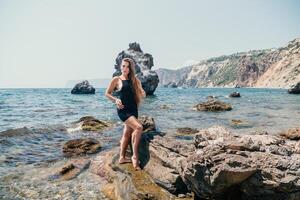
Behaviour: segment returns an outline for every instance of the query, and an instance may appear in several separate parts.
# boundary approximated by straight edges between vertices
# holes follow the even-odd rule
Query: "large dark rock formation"
[[[157,87],[159,82],[159,79],[157,73],[153,70],[150,69],[154,66],[153,62],[153,58],[151,54],[145,53],[141,50],[140,45],[137,43],[130,43],[128,49],[123,51],[119,53],[116,59],[115,70],[117,70],[113,73],[113,77],[116,76],[121,75],[120,65],[123,58],[129,57],[135,60],[136,64],[135,68],[137,76],[141,82],[144,89],[147,95],[152,95]]]
[[[71,91],[72,94],[95,94],[95,88],[89,84],[90,83],[86,80],[84,81],[83,81],[75,85],[73,89]]]

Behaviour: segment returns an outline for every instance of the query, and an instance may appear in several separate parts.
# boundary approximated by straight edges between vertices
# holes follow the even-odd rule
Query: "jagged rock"
[[[87,154],[91,154],[95,153],[99,151],[101,147],[101,144],[96,139],[90,138],[84,138],[80,139],[74,139],[67,142],[63,145],[63,152],[66,157],[75,156]]]
[[[297,83],[297,84],[291,87],[288,91],[289,93],[294,94],[300,94],[300,82]]]
[[[130,43],[129,45],[129,49],[123,51],[119,53],[116,59],[115,70],[117,70],[113,73],[113,77],[116,76],[121,75],[120,65],[122,60],[122,59],[127,57],[131,58],[135,61],[136,65],[135,67],[136,73],[137,79],[138,77],[142,84],[142,86],[147,95],[152,95],[157,87],[159,82],[158,76],[156,72],[150,69],[153,67],[153,58],[151,54],[145,53],[141,50],[140,45],[137,43]]]
[[[83,170],[87,169],[90,163],[90,159],[81,158],[79,159],[73,159],[69,161],[56,172],[48,177],[48,180],[54,180],[58,179],[65,180],[69,180],[74,178],[78,176]]]
[[[297,151],[299,144],[292,140],[287,140],[275,135],[262,134],[258,135],[246,134],[236,134],[221,126],[214,126],[207,129],[203,129],[196,133],[194,141],[190,141],[176,140],[172,137],[156,135],[149,141],[149,151],[150,155],[143,169],[149,173],[156,183],[175,195],[188,193],[192,190],[199,198],[208,199],[268,199],[296,199],[300,197],[300,183],[299,179],[300,155]],[[145,147],[148,145],[141,145]]]
[[[86,80],[84,81],[83,81],[75,85],[73,89],[71,91],[72,94],[95,94],[95,88],[89,84],[90,83]]]
[[[292,128],[284,132],[282,132],[281,131],[280,136],[282,136],[288,139],[295,140],[299,140],[300,138],[300,127],[298,128]]]
[[[234,92],[230,94],[229,97],[241,97],[239,92]]]
[[[190,191],[186,184],[183,181],[179,173],[181,169],[182,164],[187,162],[186,157],[187,159],[188,155],[194,152],[195,148],[192,141],[188,141],[180,142],[171,137],[164,136],[160,135],[155,135],[149,144],[149,158],[143,162],[144,170],[148,172],[158,185],[167,190],[171,193],[176,195],[189,193]]]
[[[214,112],[219,111],[228,111],[232,110],[232,106],[230,104],[222,102],[213,97],[209,96],[206,102],[202,102],[192,107],[194,108],[191,109],[198,111],[210,111]]]
[[[181,174],[185,183],[191,187],[191,188],[199,197],[207,199],[264,199],[268,200],[291,199],[296,199],[300,198],[300,187],[298,166],[300,166],[300,155],[294,151],[295,143],[287,142],[278,136],[270,135],[255,135],[233,134],[223,127],[215,126],[198,132],[195,137],[195,145],[198,150],[187,158],[188,162]]]

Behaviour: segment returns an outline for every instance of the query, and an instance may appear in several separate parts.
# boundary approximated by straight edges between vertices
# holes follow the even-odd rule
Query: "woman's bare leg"
[[[139,166],[138,147],[143,129],[143,127],[139,121],[137,120],[135,116],[130,116],[124,123],[130,127],[134,130],[132,133],[132,138],[131,136],[133,147],[133,154],[132,159],[134,168],[138,169],[139,167]]]
[[[126,152],[129,142],[130,141],[133,130],[133,129],[128,126],[129,125],[124,124],[124,127],[122,137],[120,143],[120,155],[119,162],[120,164],[125,163],[131,162],[131,159],[126,159]]]

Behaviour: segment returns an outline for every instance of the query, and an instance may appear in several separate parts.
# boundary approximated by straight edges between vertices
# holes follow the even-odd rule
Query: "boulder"
[[[72,94],[95,94],[95,88],[89,84],[90,83],[86,80],[84,81],[83,81],[75,85],[71,91]]]
[[[150,69],[154,66],[153,62],[153,58],[151,54],[145,53],[142,51],[139,44],[134,42],[129,44],[129,48],[119,53],[116,59],[115,70],[117,70],[113,73],[113,77],[121,75],[121,71],[120,66],[122,59],[127,57],[131,58],[135,61],[136,65],[135,67],[136,73],[137,78],[141,81],[142,85],[143,88],[147,95],[152,95],[157,87],[159,82],[159,79],[157,73],[153,70]]]
[[[81,125],[81,129],[85,131],[100,131],[110,126],[111,124],[108,122],[101,120],[99,120],[95,118],[92,116],[83,116],[85,117],[81,117],[76,123],[79,123]]]
[[[298,84],[292,86],[288,91],[288,93],[295,94],[300,94],[300,82],[296,83]]]
[[[67,142],[63,145],[63,151],[64,155],[68,157],[72,156],[76,156],[88,154],[92,154],[98,152],[101,148],[101,144],[96,139],[90,138],[83,138],[79,139],[74,139]]]

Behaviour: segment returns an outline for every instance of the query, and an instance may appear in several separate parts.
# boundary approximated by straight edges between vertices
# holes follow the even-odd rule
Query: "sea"
[[[104,96],[105,88],[97,88],[95,95],[77,95],[71,94],[71,88],[32,88],[8,89],[0,88],[0,199],[78,199],[82,198],[99,199],[106,199],[99,190],[102,181],[87,171],[82,174],[75,179],[65,182],[51,182],[47,178],[52,171],[67,161],[62,152],[62,147],[65,142],[72,139],[86,137],[92,137],[98,139],[102,144],[102,152],[117,146],[122,134],[123,124],[117,114],[116,105]],[[157,129],[170,135],[176,135],[176,128],[188,127],[200,130],[216,125],[224,126],[233,132],[240,134],[247,134],[265,132],[269,134],[277,134],[290,128],[300,127],[300,95],[288,94],[286,89],[255,88],[170,88],[158,87],[152,96],[147,96],[144,100],[138,111],[139,116],[146,115],[154,118]],[[113,122],[114,127],[101,133],[74,131],[74,123],[84,116],[93,116],[98,119]],[[221,101],[231,104],[233,110],[221,112],[209,112],[192,110],[193,105],[206,101],[207,96],[213,96]],[[230,98],[229,94],[236,91],[241,94],[241,98]],[[241,120],[241,124],[237,125],[232,122],[236,120]]]

